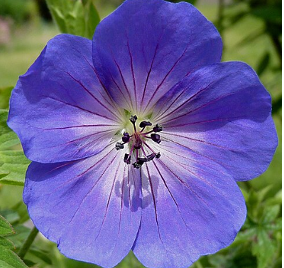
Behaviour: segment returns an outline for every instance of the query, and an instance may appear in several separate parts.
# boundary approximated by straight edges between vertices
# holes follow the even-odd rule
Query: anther
[[[123,133],[122,141],[125,143],[129,142],[130,138],[130,137],[129,133],[125,132],[126,133]]]
[[[156,156],[156,154],[154,153],[151,154],[147,156],[147,161],[149,161],[153,160]]]
[[[153,124],[151,122],[147,121],[143,121],[139,124],[140,128],[145,128],[146,126],[150,126]]]
[[[156,132],[161,132],[163,128],[162,127],[161,125],[157,124],[153,127],[153,131]]]
[[[144,158],[139,158],[137,159],[137,163],[141,163],[142,164],[148,161],[147,158],[142,157]]]
[[[119,150],[124,148],[124,144],[119,142],[117,142],[115,146],[116,150]]]
[[[160,152],[159,152],[156,154],[156,158],[160,158],[161,156]]]
[[[151,134],[151,138],[154,142],[159,143],[161,142],[160,135],[158,134]]]
[[[134,168],[139,169],[142,165],[137,163],[136,161],[135,163],[133,163]]]
[[[131,160],[131,156],[129,154],[125,154],[124,157],[124,162],[128,164],[130,164]]]
[[[132,114],[129,120],[131,121],[131,123],[135,124],[135,123],[137,120],[137,116],[135,115],[133,116]]]
[[[137,158],[137,161],[134,163],[133,164],[134,168],[139,169],[146,161],[147,163],[147,159],[145,158]]]

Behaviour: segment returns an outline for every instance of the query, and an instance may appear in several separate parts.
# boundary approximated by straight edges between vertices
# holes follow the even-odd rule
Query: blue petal
[[[248,180],[260,175],[266,170],[272,159],[278,142],[276,131],[271,115],[271,97],[260,82],[254,71],[246,64],[239,62],[226,62],[204,67],[190,75],[159,100],[155,108],[156,121],[162,124],[164,128],[163,137],[168,140],[176,142],[185,147],[190,151],[194,151],[214,161],[225,168],[235,180]]]
[[[147,163],[142,176],[142,217],[139,232],[133,250],[138,259],[147,267],[169,267],[182,268],[188,267],[202,255],[214,253],[232,243],[235,237],[245,220],[246,210],[244,199],[236,183],[226,172],[222,167],[199,156],[191,153],[176,144],[163,141],[161,158],[150,163]]]
[[[91,52],[91,41],[84,38],[68,35],[59,35],[49,41],[37,60],[30,68],[25,75],[21,76],[12,94],[8,124],[19,136],[28,159],[39,162],[58,162],[78,159],[98,153],[106,145],[117,130],[118,122],[117,113],[112,102],[99,81],[92,65]]]
[[[222,50],[222,41],[215,27],[193,6],[185,2],[177,4],[170,3],[162,0],[127,0],[120,7],[100,23],[96,29],[93,40],[93,57],[94,65],[104,83],[116,102],[126,109],[142,114],[150,113],[152,107],[158,99],[174,85],[194,70],[208,64],[220,61]]]
[[[24,201],[27,205],[30,216],[36,227],[49,239],[57,243],[60,251],[68,257],[97,264],[106,267],[113,267],[125,257],[131,248],[135,240],[141,219],[141,192],[139,172],[124,165],[122,152],[117,152],[112,146],[95,156],[86,159],[62,163],[48,164],[32,163],[27,172],[24,193]]]

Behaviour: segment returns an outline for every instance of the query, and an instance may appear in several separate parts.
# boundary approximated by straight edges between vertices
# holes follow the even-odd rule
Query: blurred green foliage
[[[239,184],[245,197],[248,211],[247,220],[232,245],[213,255],[201,257],[191,268],[276,268],[281,267],[282,261],[281,255],[282,245],[282,223],[281,206],[282,202],[281,179],[281,135],[282,131],[281,118],[282,101],[281,92],[281,67],[280,54],[281,37],[280,27],[282,19],[280,9],[282,3],[278,0],[235,0],[227,5],[224,0],[219,0],[219,4],[209,6],[199,5],[199,9],[218,27],[223,37],[224,45],[224,60],[244,60],[254,67],[260,76],[261,80],[272,95],[273,105],[273,114],[279,137],[279,146],[273,161],[267,171],[257,179]],[[54,36],[57,32],[54,27],[43,25],[26,29],[20,28],[10,47],[0,48],[0,110],[0,134],[4,134],[0,139],[0,216],[0,267],[75,268],[93,268],[97,266],[68,259],[58,252],[55,244],[39,236],[31,246],[27,254],[23,257],[24,263],[18,256],[21,248],[30,235],[32,225],[21,196],[22,186],[5,185],[2,183],[13,183],[13,175],[20,180],[17,184],[23,186],[24,172],[28,163],[24,157],[17,138],[8,128],[6,124],[8,101],[11,91],[17,80],[18,75],[23,74],[36,58],[48,39]],[[86,29],[87,13],[92,14],[86,9],[86,4],[93,1],[80,0],[66,7],[62,5],[62,0],[48,0],[50,9],[61,31],[77,34],[91,38],[92,33],[98,21],[98,15],[93,15],[94,21],[91,29]],[[123,1],[119,0],[100,1],[96,0],[96,4],[102,18]],[[122,268],[136,268],[143,267],[131,252],[117,267]],[[0,0],[0,16],[3,11],[1,4],[10,2],[11,5],[28,0]],[[16,153],[17,157],[13,157],[11,163],[7,163],[8,158],[3,158],[3,151],[5,156]],[[200,1],[194,1],[198,5]],[[79,22],[80,27],[75,26]]]
[[[0,17],[6,18],[10,18],[16,22],[17,23],[21,23],[27,21],[34,15],[35,11],[35,6],[33,1],[31,0],[1,0],[0,3]]]
[[[95,29],[97,25],[100,21],[99,15],[94,4],[94,0],[85,0],[69,1],[61,0],[46,0],[51,13],[54,20],[62,33],[67,33],[82,36],[87,38],[92,39]]]

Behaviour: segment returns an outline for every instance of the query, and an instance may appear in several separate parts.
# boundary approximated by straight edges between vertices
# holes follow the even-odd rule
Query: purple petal
[[[236,183],[221,166],[196,154],[190,153],[185,149],[178,145],[164,141],[161,152],[161,158],[146,164],[142,178],[142,216],[140,229],[133,250],[138,259],[147,267],[173,267],[180,268],[189,266],[202,255],[214,253],[232,243],[237,233],[244,222],[246,215],[246,208],[243,196]]]
[[[135,240],[141,219],[141,192],[139,172],[129,169],[123,162],[123,153],[109,146],[104,151],[92,157],[71,162],[48,164],[32,163],[27,172],[24,193],[24,201],[27,205],[30,216],[37,228],[49,239],[57,243],[60,251],[69,258],[90,262],[106,267],[113,267],[124,258],[131,248]]]
[[[97,26],[93,41],[93,57],[94,65],[104,83],[116,102],[126,109],[143,113],[148,113],[157,100],[162,96],[175,84],[194,70],[208,64],[220,61],[222,50],[222,41],[215,27],[194,7],[187,3],[174,4],[161,0],[127,0],[120,7]]]
[[[271,115],[271,97],[260,82],[254,71],[246,64],[239,62],[226,62],[204,67],[195,72],[171,90],[162,98],[158,102],[155,108],[156,120],[164,126],[163,139],[175,142],[185,147],[189,151],[194,151],[214,161],[225,168],[237,180],[249,180],[259,175],[265,171],[271,161],[277,146],[277,135]]]
[[[110,139],[117,130],[119,120],[112,102],[100,83],[95,73],[91,57],[91,41],[84,38],[68,35],[59,35],[49,41],[39,57],[25,75],[21,76],[12,94],[8,124],[19,136],[28,159],[39,162],[58,162],[78,159],[93,155],[101,150],[105,145],[109,143]]]

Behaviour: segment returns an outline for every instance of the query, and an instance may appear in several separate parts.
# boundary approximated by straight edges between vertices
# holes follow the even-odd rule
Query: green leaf
[[[278,218],[274,223],[270,223],[265,225],[266,230],[278,232],[280,232],[281,235],[282,227],[282,218]]]
[[[26,266],[24,262],[12,251],[4,247],[1,247],[0,245],[0,267],[7,268],[26,268],[29,266]]]
[[[279,214],[280,210],[280,205],[273,205],[275,206],[271,206],[265,207],[263,218],[263,223],[269,223],[275,220]]]
[[[24,155],[22,151],[12,151],[6,150],[8,151],[0,151],[0,182],[4,184],[8,184],[17,185],[21,186],[24,185],[25,177],[25,173],[30,162]]]
[[[14,234],[15,232],[11,225],[5,218],[0,215],[0,235],[2,236],[11,235],[9,234]]]
[[[256,70],[256,71],[259,76],[266,70],[269,64],[270,60],[270,54],[267,52],[265,52],[262,57],[261,57],[257,67]]]
[[[29,216],[26,205],[21,201],[15,205],[12,209],[18,213],[19,217],[20,217],[18,222],[17,223],[21,224],[27,222],[25,221],[29,220]]]
[[[0,151],[3,150],[7,149],[14,145],[19,144],[19,139],[18,139],[16,134],[8,127],[6,122],[8,117],[8,111],[6,110],[0,109]]]
[[[198,0],[185,0],[185,2],[187,2],[193,5],[196,5],[197,1]]]
[[[31,231],[31,229],[26,227],[23,225],[14,225],[14,228],[16,232],[17,233],[9,237],[9,238],[14,244],[18,249],[21,248],[22,245],[27,238]]]
[[[68,33],[68,32],[64,16],[60,10],[52,5],[49,5],[49,8],[52,15],[53,19],[57,25],[59,29],[62,33]],[[49,2],[48,0],[47,2]]]
[[[1,210],[0,212],[3,217],[11,224],[17,223],[18,222],[20,218],[17,212],[14,211],[9,209],[5,209],[7,210]]]
[[[21,186],[24,185],[25,175],[26,170],[30,162],[25,156],[22,150],[10,150],[19,145],[19,140],[14,132],[8,127],[6,122],[8,115],[8,111],[0,109],[0,169],[0,183],[6,184],[19,185]]]
[[[8,239],[4,237],[0,237],[0,248],[1,246],[4,247],[8,249],[12,249],[11,250],[15,249],[15,244],[14,246],[13,242]]]
[[[95,31],[96,26],[99,24],[100,20],[99,14],[98,13],[92,0],[88,0],[85,6],[85,17],[86,29],[85,36],[90,39],[92,39],[93,36]]]
[[[261,229],[260,229],[258,233],[257,238],[258,239],[257,243],[253,244],[252,248],[252,252],[257,258],[258,266],[256,267],[260,268],[264,268],[269,267],[269,265],[272,260],[277,249],[276,245],[273,242],[269,237],[269,236],[265,230]]]
[[[251,10],[251,14],[265,21],[272,22],[277,24],[281,24],[282,20],[282,12],[281,8],[274,6],[264,5],[266,6],[260,6],[256,7]]]
[[[68,33],[81,36],[86,37],[90,39],[92,38],[96,27],[100,21],[100,19],[93,0],[78,0],[74,1],[66,0],[47,0],[47,3],[53,18],[55,22],[58,26],[59,30],[64,33]]]
[[[12,87],[5,87],[3,88],[4,87],[0,88],[0,109],[8,109],[9,107],[9,101],[12,89],[14,88]]]
[[[272,106],[272,114],[276,114],[280,109],[281,111],[282,105],[282,96],[280,96],[275,100],[273,101]]]
[[[32,254],[46,263],[50,265],[52,265],[52,261],[51,260],[48,256],[48,254],[47,256],[48,252],[41,251],[36,249],[30,249],[29,252],[32,253]]]

